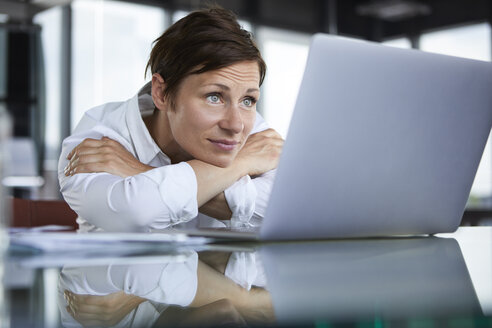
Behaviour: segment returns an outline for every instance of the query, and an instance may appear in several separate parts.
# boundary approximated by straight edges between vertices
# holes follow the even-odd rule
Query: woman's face
[[[259,85],[260,78],[258,64],[252,61],[238,63],[224,68],[199,74],[192,74],[183,80],[176,95],[174,108],[167,109],[167,116],[174,141],[178,144],[181,149],[192,157],[217,166],[226,167],[231,164],[244,144],[254,125],[256,114],[256,103],[260,96]]]

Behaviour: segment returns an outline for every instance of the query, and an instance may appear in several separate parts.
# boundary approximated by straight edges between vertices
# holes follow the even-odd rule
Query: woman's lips
[[[207,139],[218,148],[225,151],[230,151],[234,150],[239,143],[239,142],[232,140],[219,140]]]

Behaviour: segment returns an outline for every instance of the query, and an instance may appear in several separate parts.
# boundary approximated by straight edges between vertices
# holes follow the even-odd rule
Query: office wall
[[[169,22],[185,15],[187,11],[178,11],[170,12],[161,8],[132,4],[116,1],[86,0],[75,0],[72,6],[72,90],[71,129],[75,126],[85,110],[104,102],[125,100],[130,97],[145,83],[144,70],[152,42],[169,24]],[[290,120],[307,55],[310,34],[293,32],[281,29],[252,24],[248,21],[241,21],[246,28],[252,30],[267,62],[268,72],[262,91],[259,109],[273,127],[286,137]],[[491,48],[490,26],[487,22],[463,26],[445,27],[437,31],[422,31],[419,41],[421,50],[438,52],[490,61]],[[488,144],[472,190],[471,204],[492,204],[492,159],[491,146]],[[52,70],[48,61],[56,62],[57,54],[44,38],[45,47],[50,47],[45,54],[47,73],[47,103],[51,96],[56,94],[56,84],[64,81],[49,82]],[[412,42],[406,37],[387,41],[387,45],[407,47],[418,45],[413,34]],[[52,145],[60,144],[54,133],[52,138],[47,135],[46,142]],[[43,34],[50,28],[39,21],[43,28]],[[58,106],[48,105],[47,113]],[[57,129],[47,126],[47,131],[51,132]],[[56,19],[46,19],[52,24]],[[54,119],[46,122],[58,121]]]

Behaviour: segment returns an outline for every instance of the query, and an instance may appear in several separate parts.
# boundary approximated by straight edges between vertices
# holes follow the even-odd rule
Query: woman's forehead
[[[259,67],[256,62],[243,62],[235,64],[229,66],[195,75],[197,81],[200,85],[209,84],[220,84],[231,87],[236,85],[240,85],[249,88],[258,88],[259,86],[260,76]]]

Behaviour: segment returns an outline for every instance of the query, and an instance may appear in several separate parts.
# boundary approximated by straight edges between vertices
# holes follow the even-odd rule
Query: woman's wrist
[[[138,170],[139,170],[139,173],[144,173],[155,168],[155,167],[141,163],[139,164],[141,164]]]
[[[220,167],[198,160],[194,159],[186,162],[194,170],[197,183],[197,201],[198,207],[200,207],[222,192],[241,178],[243,173],[242,166],[233,164],[227,167]]]
[[[231,165],[226,167],[222,167],[216,166],[200,160],[194,159],[187,162],[194,169],[200,166],[202,167],[207,166],[220,170],[221,175],[224,175],[232,177],[234,182],[238,180],[242,177],[249,174],[248,167],[244,160],[240,159],[235,160]]]
[[[250,174],[249,170],[250,172],[246,159],[239,157],[237,157],[231,166],[236,170],[237,170],[238,175],[236,180],[238,180],[242,177]]]

